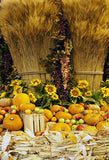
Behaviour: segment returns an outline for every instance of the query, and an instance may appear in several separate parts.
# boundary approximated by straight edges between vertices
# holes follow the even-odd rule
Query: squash
[[[24,111],[28,109],[30,109],[32,112],[34,110],[36,106],[32,103],[23,103],[25,104],[21,104],[19,108],[19,110]]]
[[[94,125],[98,123],[100,119],[100,115],[98,114],[92,113],[90,114],[90,113],[84,116],[84,120],[87,124],[92,125]]]
[[[108,127],[109,129],[109,122],[105,121],[100,121],[102,122],[98,122],[96,126],[97,129],[100,130],[105,130],[105,127]]]
[[[102,106],[101,109],[101,111],[105,111],[105,112],[109,111],[109,106]]]
[[[9,115],[8,115],[4,118],[3,123],[4,128],[5,128],[11,131],[16,131],[22,128],[23,127],[23,123],[19,115],[15,114],[11,114]]]
[[[52,113],[55,112],[61,111],[60,110],[61,106],[57,105],[53,105],[53,107],[52,105],[50,109]]]
[[[61,118],[65,119],[64,120],[68,119],[72,119],[72,115],[69,113],[60,111],[56,113],[55,116],[58,120]]]
[[[78,104],[71,104],[68,108],[69,112],[73,114],[76,114],[80,113],[84,111],[84,107],[82,105]]]
[[[52,119],[53,115],[51,111],[47,109],[44,109],[44,116],[46,116],[48,120]]]
[[[19,93],[15,95],[12,100],[13,105],[16,105],[19,109],[20,107],[20,105],[23,104],[30,103],[30,101],[29,96],[25,93]]]
[[[0,107],[10,106],[12,103],[12,99],[10,98],[3,98],[1,99],[0,100]]]
[[[89,104],[88,107],[89,110],[95,110],[100,111],[100,107],[98,105],[94,104]]]

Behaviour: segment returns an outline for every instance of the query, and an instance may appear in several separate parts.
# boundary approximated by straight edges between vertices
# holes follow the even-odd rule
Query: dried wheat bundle
[[[61,158],[68,159],[71,157],[75,159],[77,158],[80,159],[95,159],[93,160],[102,159],[109,159],[109,142],[108,137],[103,136],[102,137],[100,133],[104,134],[102,130],[97,136],[91,136],[83,132],[79,131],[74,131],[74,134],[77,138],[77,142],[75,143],[70,139],[60,139],[60,142],[59,140],[60,136],[63,136],[58,133],[49,132],[45,131],[45,134],[41,136],[33,137],[29,136],[23,132],[21,131],[14,131],[8,134],[11,136],[10,142],[8,146],[6,151],[15,157],[20,157],[20,159],[29,157],[30,156],[38,156],[39,158],[46,159],[46,158],[53,159]],[[4,138],[3,136],[0,136],[0,149],[3,144],[2,142]],[[106,133],[107,136],[109,133],[109,131],[108,131],[104,133]],[[0,156],[2,153],[3,152],[0,152]]]
[[[51,39],[51,35],[53,32],[55,28],[54,23],[51,17],[52,15],[57,14],[58,10],[58,9],[57,5],[53,2],[53,0],[6,0],[1,4],[0,9],[0,28],[5,39],[9,47],[14,63],[17,68],[18,72],[33,72],[43,70],[39,64],[40,58],[45,57],[50,53],[50,52],[49,48],[53,45]],[[25,78],[29,79],[29,75]],[[32,77],[32,73],[30,76]]]
[[[72,59],[74,66],[74,68],[78,75],[77,76],[78,79],[85,79],[89,81],[92,89],[98,89],[101,81],[104,67],[105,60],[107,55],[107,49],[109,45],[109,1],[107,0],[62,0],[63,4],[64,15],[67,19],[68,20],[71,32],[71,37],[73,44],[73,50],[74,50],[73,54]]]

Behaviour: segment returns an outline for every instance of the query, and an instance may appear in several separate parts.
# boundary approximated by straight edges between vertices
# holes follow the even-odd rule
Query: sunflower
[[[81,93],[79,89],[78,88],[74,88],[70,90],[70,93],[71,97],[77,98],[77,97],[81,96]]]
[[[19,86],[22,82],[22,80],[21,80],[15,79],[17,80],[13,80],[10,85],[11,86],[16,87],[14,86]]]
[[[41,82],[41,80],[37,79],[35,79],[31,81],[31,86],[38,86]]]
[[[18,93],[22,93],[22,91],[23,87],[19,86],[15,86],[14,89],[13,94],[16,95]]]
[[[56,87],[53,85],[48,85],[48,83],[45,87],[45,90],[49,95],[53,95],[51,94],[56,93]]]
[[[102,98],[100,101],[101,106],[107,106],[106,100],[105,102]]]
[[[101,89],[103,96],[104,97],[108,97],[109,95],[109,88],[104,87],[102,88]]]
[[[4,98],[6,94],[6,92],[2,92],[4,93],[1,93],[0,98]]]
[[[29,93],[28,96],[29,94],[30,101],[34,102],[34,104],[37,100],[37,98],[32,94],[34,93]]]
[[[92,92],[91,91],[87,91],[86,93],[85,91],[85,95],[88,97],[91,97],[92,96]]]
[[[59,96],[55,93],[53,94],[51,95],[53,96],[51,96],[53,100],[58,100],[59,98]]]
[[[88,82],[85,80],[80,80],[78,83],[78,88],[82,89],[87,87],[88,86]]]

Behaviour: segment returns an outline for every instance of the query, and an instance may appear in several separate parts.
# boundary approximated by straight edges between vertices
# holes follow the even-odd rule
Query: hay
[[[51,39],[51,35],[54,31],[55,27],[54,23],[51,17],[52,15],[57,14],[58,10],[58,8],[56,4],[51,0],[6,0],[1,4],[0,9],[0,28],[4,37],[8,45],[15,65],[19,73],[30,72],[42,71],[45,69],[41,67],[40,62],[40,58],[46,58],[46,57],[50,52],[49,48],[53,46],[53,43]],[[40,77],[39,73],[34,76],[27,74],[27,77],[26,75],[22,76],[25,77],[29,81],[35,77],[36,78],[40,78]]]
[[[97,136],[91,136],[86,134],[86,133],[78,131],[74,131],[74,134],[77,138],[78,142],[76,143],[74,142],[70,139],[61,139],[62,135],[58,132],[44,132],[46,133],[41,136],[38,136],[36,137],[32,135],[31,137],[21,131],[12,131],[14,132],[9,132],[8,134],[11,138],[7,148],[6,153],[7,153],[13,156],[13,158],[17,159],[19,157],[20,160],[24,158],[28,158],[29,160],[29,156],[37,156],[37,158],[41,158],[42,160],[47,159],[53,159],[51,160],[61,159],[68,160],[66,159],[81,160],[85,159],[89,160],[94,159],[92,160],[109,159],[109,138],[108,140],[109,131],[105,132],[105,136],[101,136],[99,133]],[[1,150],[0,155],[2,158],[3,151],[2,153],[2,148],[4,137],[2,136],[0,136],[0,148]],[[100,132],[103,133],[103,132],[104,131]],[[5,135],[7,134],[6,132]]]
[[[90,89],[99,89],[100,83],[102,79],[103,72],[105,60],[107,55],[107,49],[109,45],[109,1],[105,0],[62,0],[63,4],[64,15],[68,20],[70,27],[71,33],[71,37],[73,44],[73,53],[72,60],[76,74],[77,79],[85,79],[89,81],[90,83]],[[90,72],[93,71],[93,73]]]

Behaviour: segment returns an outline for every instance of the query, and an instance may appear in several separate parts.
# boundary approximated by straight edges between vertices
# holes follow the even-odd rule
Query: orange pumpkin
[[[92,125],[94,125],[98,123],[100,119],[100,115],[98,114],[92,113],[90,114],[90,113],[84,116],[84,120],[87,124]]]
[[[68,108],[69,112],[73,114],[76,114],[80,113],[84,111],[84,107],[82,105],[78,104],[71,104]]]
[[[11,114],[9,115],[8,115],[4,118],[3,123],[4,128],[5,128],[11,131],[16,131],[22,128],[23,124],[23,123],[19,115],[15,114]]]
[[[17,107],[20,108],[20,105],[23,104],[30,103],[30,101],[29,96],[25,93],[19,93],[15,95],[12,101],[13,105],[19,106]]]
[[[69,125],[65,123],[57,123],[53,125],[52,131],[57,131],[62,132],[63,131],[67,132],[71,132],[71,129]]]
[[[102,106],[101,109],[101,111],[105,111],[105,112],[109,111],[109,106]]]
[[[12,102],[13,101],[9,98],[4,98],[0,99],[0,105],[1,107],[10,106]]]
[[[52,113],[55,112],[61,111],[60,110],[61,106],[57,105],[53,105],[53,107],[52,105],[50,109]]]
[[[105,130],[105,127],[109,127],[109,122],[105,121],[100,121],[102,122],[98,122],[96,126],[97,129],[100,130]]]
[[[69,113],[60,111],[56,113],[55,117],[59,120],[61,118],[65,119],[64,120],[68,119],[72,119],[72,115]]]
[[[32,103],[24,103],[26,104],[21,104],[19,108],[21,111],[26,111],[24,110],[30,109],[32,112],[34,110],[36,106]]]
[[[44,116],[46,116],[49,121],[53,116],[52,112],[50,110],[46,109],[44,109]]]

